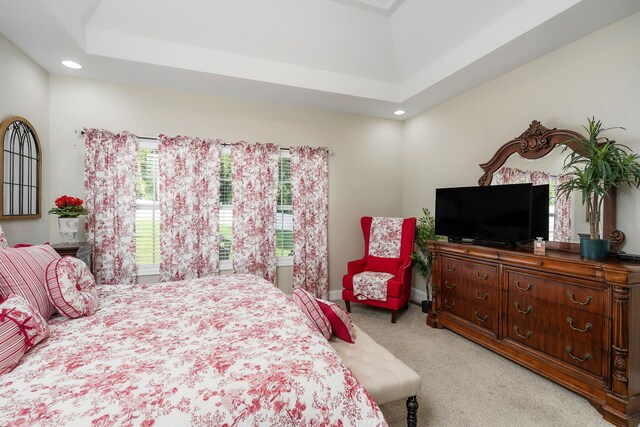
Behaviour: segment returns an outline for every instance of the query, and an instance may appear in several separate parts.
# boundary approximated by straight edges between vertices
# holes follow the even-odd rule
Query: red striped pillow
[[[48,294],[52,303],[54,304],[60,313],[69,318],[76,318],[93,314],[97,308],[98,296],[95,281],[87,265],[79,259],[72,257],[64,257],[53,261],[48,266],[46,272],[46,282]]]
[[[314,296],[305,290],[297,287],[292,294],[292,299],[305,315],[314,322],[317,328],[327,340],[331,337],[331,324],[321,309]]]
[[[10,295],[0,306],[0,375],[9,372],[17,365],[24,354],[41,341],[49,336],[49,327],[45,320],[36,309],[29,304],[23,297],[16,295]]]
[[[50,262],[61,257],[48,245],[39,245],[23,248],[10,248],[0,249],[0,295],[6,298],[9,294],[15,294],[24,297],[33,307],[37,308],[40,314],[47,320],[56,312],[56,307],[50,302],[46,287],[46,268]]]
[[[349,314],[338,305],[332,302],[319,299],[316,299],[321,309],[330,322],[334,335],[339,338],[349,343],[354,343],[356,338],[353,326],[351,322]]]

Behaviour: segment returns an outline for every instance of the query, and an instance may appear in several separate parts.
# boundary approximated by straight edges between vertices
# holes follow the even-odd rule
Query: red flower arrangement
[[[76,218],[81,215],[85,215],[89,213],[83,206],[83,200],[81,199],[65,195],[63,195],[55,200],[56,207],[49,210],[48,214],[55,214],[62,218]]]

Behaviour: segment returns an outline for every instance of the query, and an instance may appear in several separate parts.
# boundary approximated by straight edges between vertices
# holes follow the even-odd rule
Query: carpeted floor
[[[425,325],[426,316],[417,305],[409,304],[409,310],[399,313],[396,325],[390,324],[390,312],[352,303],[352,321],[368,334],[418,373],[422,379],[422,392],[418,395],[419,409],[419,426],[543,426],[547,427],[556,426],[611,426],[584,398],[448,330],[431,328]],[[380,406],[390,426],[406,426],[406,410],[404,400]]]

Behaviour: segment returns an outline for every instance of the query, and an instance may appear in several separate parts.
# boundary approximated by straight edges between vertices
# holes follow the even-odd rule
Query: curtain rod
[[[154,141],[158,141],[158,137],[153,137],[143,136],[133,135],[135,136],[140,140]],[[74,133],[75,133],[79,136],[83,136],[87,134],[85,130],[75,130]],[[236,145],[236,143],[221,143],[222,146],[232,146]],[[328,152],[329,156],[333,156],[335,151],[327,149],[327,154]],[[280,150],[290,151],[290,147],[281,147]]]

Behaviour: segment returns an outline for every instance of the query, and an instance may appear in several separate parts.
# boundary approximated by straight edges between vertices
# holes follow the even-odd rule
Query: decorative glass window
[[[3,143],[3,148],[0,154],[0,169],[2,177],[2,185],[0,189],[0,219],[37,219],[41,217],[41,152],[40,143],[36,131],[30,123],[22,117],[15,116],[5,119],[0,125],[0,133]]]

